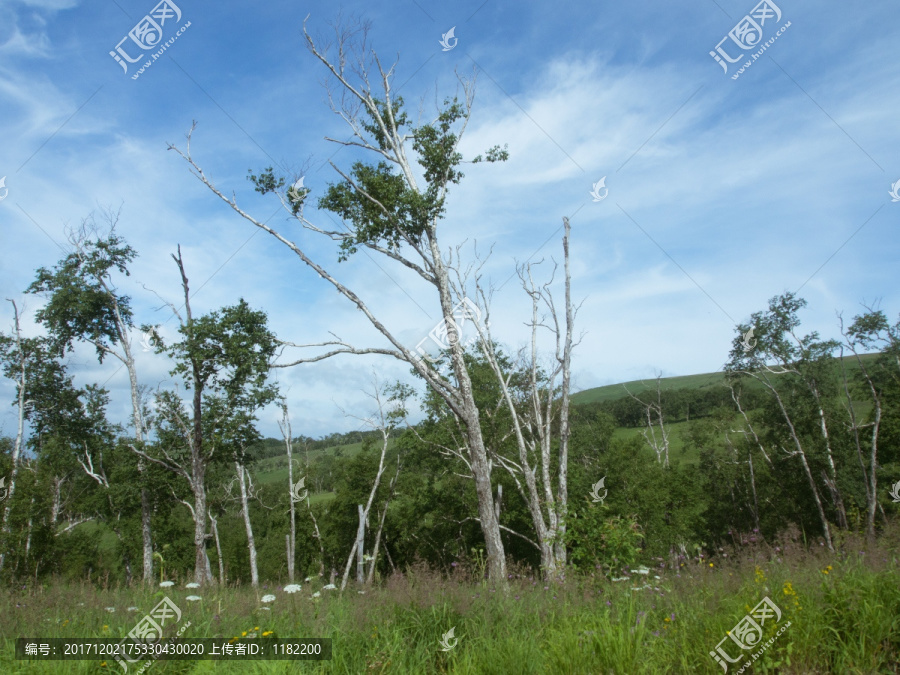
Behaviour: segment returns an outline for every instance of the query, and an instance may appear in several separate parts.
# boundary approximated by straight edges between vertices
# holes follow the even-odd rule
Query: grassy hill
[[[626,388],[632,394],[636,395],[649,390],[656,390],[656,378],[646,379],[608,385],[587,389],[571,395],[570,400],[574,405],[614,400],[627,396]],[[660,383],[661,390],[688,389],[695,389],[699,390],[724,385],[725,373],[722,371],[709,373],[661,378]],[[851,375],[859,370],[859,365],[855,356],[850,355],[843,358],[847,373]],[[861,356],[861,360],[869,367],[878,354],[866,354]],[[836,370],[839,366],[839,360],[835,360]]]
[[[644,379],[592,388],[573,394],[570,399],[574,406],[616,400],[628,396],[628,392],[636,395],[656,388],[656,379]],[[724,386],[725,374],[718,372],[661,378],[660,386],[663,391],[682,389],[702,390]],[[670,442],[670,459],[693,464],[700,458],[695,453],[685,451],[684,437],[693,421],[673,421],[666,424]],[[288,476],[286,456],[282,455],[258,460],[254,465],[255,480],[260,483],[287,482]],[[324,455],[331,454],[346,457],[356,455],[362,448],[361,441],[312,450],[308,454],[311,463]],[[615,432],[615,437],[622,438],[640,437],[643,427],[618,427]],[[299,465],[295,470],[295,476],[302,476],[302,466],[306,463],[307,453],[302,449],[295,449],[294,459],[299,461]],[[850,374],[860,369],[854,356],[844,357],[844,365]],[[328,492],[310,496],[313,502],[333,499],[334,493]],[[862,402],[857,412],[864,416],[870,403]],[[863,362],[870,364],[877,354],[862,355]],[[645,445],[644,450],[652,454],[652,450]],[[755,383],[747,382],[751,388]]]
[[[656,379],[646,379],[602,386],[589,389],[574,394],[569,398],[574,405],[614,400],[627,396],[629,392],[636,395],[648,390],[656,390]],[[662,390],[682,389],[703,389],[720,385],[724,382],[724,372],[718,372],[665,378],[660,379],[660,386]]]

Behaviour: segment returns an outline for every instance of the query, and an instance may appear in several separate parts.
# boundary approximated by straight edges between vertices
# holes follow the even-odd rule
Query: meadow
[[[15,637],[124,637],[138,619],[166,595],[184,612],[180,623],[191,622],[183,637],[219,637],[237,640],[326,637],[333,639],[333,660],[318,662],[262,661],[156,661],[149,670],[158,673],[533,673],[723,673],[709,653],[764,597],[771,599],[783,614],[777,622],[765,622],[763,643],[778,636],[747,671],[758,673],[899,673],[900,664],[900,528],[891,523],[871,548],[855,534],[844,534],[835,554],[804,547],[796,532],[769,544],[752,536],[708,557],[645,560],[646,568],[632,567],[630,577],[612,581],[599,574],[579,573],[558,584],[547,584],[525,568],[511,568],[508,590],[487,585],[477,556],[442,573],[416,565],[367,587],[350,586],[344,591],[323,589],[324,580],[301,581],[302,591],[288,595],[280,585],[185,589],[183,580],[169,588],[113,587],[79,584],[21,582],[0,592],[1,638],[0,672],[74,674],[123,672],[115,662],[87,661],[27,662],[13,659]],[[444,652],[440,640],[453,627],[452,648]],[[727,672],[736,674],[742,664],[736,663]],[[195,592],[201,599],[186,601]],[[276,600],[261,602],[270,593]]]

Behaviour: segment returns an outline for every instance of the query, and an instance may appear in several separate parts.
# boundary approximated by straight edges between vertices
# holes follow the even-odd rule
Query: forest
[[[142,254],[120,228],[121,210],[104,207],[82,216],[53,261],[28,270],[28,286],[9,291],[12,323],[0,333],[0,362],[16,424],[0,435],[0,612],[10,619],[0,631],[3,672],[70,672],[67,661],[39,662],[23,651],[25,637],[136,639],[134,621],[165,606],[190,620],[155,636],[251,641],[315,639],[327,646],[324,661],[253,664],[254,672],[675,673],[757,668],[761,672],[900,672],[900,314],[875,302],[815,309],[838,312],[827,335],[808,326],[809,303],[799,289],[777,293],[735,325],[717,372],[645,379],[576,391],[573,364],[583,355],[585,303],[579,284],[587,268],[573,259],[586,231],[562,216],[543,253],[506,268],[524,305],[512,338],[497,316],[508,310],[478,242],[458,241],[445,222],[451,196],[470,171],[498,171],[510,158],[509,147],[488,141],[478,154],[464,153],[462,140],[474,111],[475,78],[458,77],[457,93],[435,101],[435,116],[422,118],[393,88],[395,71],[368,46],[368,24],[350,22],[325,41],[301,31],[310,58],[326,78],[327,103],[352,136],[326,139],[353,156],[328,160],[337,177],[320,191],[276,161],[248,170],[242,192],[218,180],[216,145],[197,133],[197,124],[166,150],[206,205],[277,247],[310,282],[329,289],[328,306],[350,307],[370,332],[354,331],[320,313],[317,342],[274,331],[271,316],[285,307],[255,306],[240,292],[215,309],[198,299],[200,251],[175,243],[154,269],[177,280],[178,296],[137,297],[123,290]],[[342,411],[356,429],[310,435],[310,401],[321,394],[284,387],[277,374],[372,358],[404,368],[402,379],[375,368],[362,406]],[[351,267],[364,255],[419,285],[439,323],[416,339]],[[163,672],[210,672],[213,663],[163,660],[146,663]],[[76,672],[104,672],[127,663],[84,659]],[[147,375],[143,353],[166,362],[163,382]],[[125,393],[128,415],[117,420],[112,399]],[[274,207],[285,222],[259,215],[249,204]],[[247,672],[242,661],[214,664],[224,672]],[[161,301],[168,327],[144,308]],[[262,432],[274,411],[280,437]],[[594,202],[603,201],[603,179],[593,185]],[[283,282],[305,291],[299,275]]]

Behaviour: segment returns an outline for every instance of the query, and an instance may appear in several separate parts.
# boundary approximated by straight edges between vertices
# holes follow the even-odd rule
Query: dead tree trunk
[[[641,404],[644,408],[647,421],[647,429],[642,431],[642,435],[649,446],[655,451],[658,461],[668,468],[669,464],[669,444],[668,433],[665,427],[661,399],[661,375],[657,376],[657,403],[649,403],[642,400],[626,389],[630,397]],[[660,439],[657,439],[655,427],[658,422],[660,430]]]
[[[493,371],[510,415],[518,454],[516,461],[494,452],[497,460],[510,474],[526,504],[532,519],[541,556],[541,566],[546,580],[558,580],[564,577],[567,560],[565,541],[568,497],[568,458],[570,374],[575,312],[571,302],[571,278],[569,264],[569,248],[570,226],[568,219],[564,218],[565,327],[561,326],[557,310],[549,289],[552,280],[540,288],[535,284],[530,264],[519,268],[519,275],[525,290],[532,299],[531,336],[530,353],[521,361],[528,378],[527,390],[523,396],[528,402],[526,406],[518,405],[510,389],[511,374],[505,373],[494,351],[488,320],[481,341],[482,351]],[[543,328],[548,330],[555,344],[554,365],[546,375],[540,375],[538,330]],[[490,509],[499,524],[501,493],[498,486],[497,504]],[[487,295],[479,288],[482,300],[487,307]],[[549,317],[540,317],[542,304],[548,313]],[[555,464],[557,473],[554,479],[552,472]],[[557,444],[554,458],[554,440]]]
[[[361,585],[364,581],[364,543],[366,523],[366,515],[361,504],[358,507],[359,524],[357,533],[356,546],[357,559],[356,580]]]
[[[288,476],[289,482],[288,489],[290,497],[289,501],[290,515],[290,531],[287,546],[288,552],[287,561],[289,582],[294,583],[295,567],[294,561],[296,546],[296,518],[293,473],[292,450],[292,430],[286,402],[283,398],[281,402],[282,418],[279,422],[279,427],[282,433],[285,443],[288,462]]]
[[[212,533],[217,551],[219,574],[219,583],[224,587],[225,581],[224,562],[217,525],[217,520],[210,511],[209,516]],[[208,555],[206,557],[206,568],[209,577],[212,577]]]
[[[236,461],[235,464],[239,480],[241,507],[248,543],[251,577],[251,583],[254,588],[258,588],[259,584],[259,577],[257,561],[257,551],[251,522],[249,512],[249,505],[246,481],[246,469],[241,462]]]
[[[17,397],[17,433],[11,458],[12,462],[9,485],[4,494],[5,500],[2,523],[0,527],[0,557],[0,572],[2,572],[6,556],[6,547],[10,532],[10,526],[9,522],[12,505],[12,501],[15,491],[20,459],[24,440],[24,426],[26,403],[25,397],[27,382],[27,356],[23,347],[21,335],[20,322],[17,306],[13,300],[9,300],[14,309],[15,338],[17,359],[17,377],[16,381]]]

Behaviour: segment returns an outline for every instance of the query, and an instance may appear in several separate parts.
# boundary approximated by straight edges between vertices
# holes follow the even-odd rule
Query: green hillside
[[[602,386],[589,389],[574,394],[569,398],[573,404],[582,404],[613,400],[627,396],[629,392],[636,395],[648,390],[654,390],[656,386],[656,379],[646,379]],[[685,388],[692,389],[703,389],[719,385],[724,381],[724,372],[702,374],[662,378],[660,384],[662,390],[668,390]]]
[[[570,399],[573,405],[615,400],[626,396],[630,393],[636,395],[649,390],[655,390],[657,381],[653,378],[607,385],[584,390],[571,395]],[[700,390],[715,387],[724,383],[725,374],[722,370],[717,372],[661,378],[660,383],[661,390],[690,389]],[[844,365],[849,373],[854,373],[860,369],[855,356],[844,356]],[[878,354],[866,354],[861,356],[862,362],[869,364]]]

